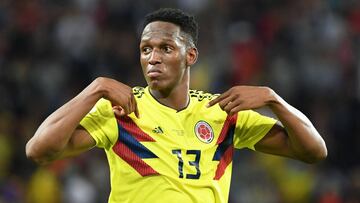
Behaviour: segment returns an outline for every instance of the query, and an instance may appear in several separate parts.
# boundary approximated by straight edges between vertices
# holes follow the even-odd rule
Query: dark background
[[[306,114],[313,122],[326,141],[329,153],[327,160],[315,165],[310,165],[288,159],[254,153],[247,150],[239,151],[235,156],[230,197],[230,202],[253,203],[303,203],[308,202],[331,203],[360,203],[360,124],[358,116],[360,112],[360,1],[322,0],[273,0],[180,0],[176,1],[158,0],[145,1],[135,0],[0,0],[0,203],[61,203],[95,203],[106,202],[109,192],[108,166],[103,151],[96,149],[75,158],[56,162],[50,166],[40,167],[25,158],[25,145],[44,118],[79,92],[98,76],[110,76],[131,86],[145,86],[139,63],[138,43],[142,20],[145,14],[161,7],[177,7],[194,14],[200,24],[199,50],[200,54],[198,62],[192,69],[191,88],[220,93],[232,86],[238,84],[270,86],[288,102]]]

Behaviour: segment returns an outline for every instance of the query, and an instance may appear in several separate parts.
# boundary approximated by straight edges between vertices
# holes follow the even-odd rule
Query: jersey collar
[[[189,110],[192,102],[191,103],[191,98],[188,92],[189,98],[189,99],[188,103],[186,107],[180,110],[176,110],[163,104],[162,104],[157,100],[154,97],[151,93],[149,88],[148,85],[145,89],[146,93],[147,96],[150,101],[153,105],[162,110],[165,111],[173,113],[180,113],[185,112]]]

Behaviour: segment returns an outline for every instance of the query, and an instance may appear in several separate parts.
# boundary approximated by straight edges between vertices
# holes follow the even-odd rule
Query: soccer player
[[[132,88],[114,79],[102,77],[97,78],[80,93],[49,116],[39,127],[26,146],[26,153],[28,157],[41,164],[82,153],[96,146],[105,149],[110,168],[111,188],[109,203],[130,202],[206,202],[227,203],[231,178],[233,153],[235,149],[247,148],[258,151],[287,157],[311,163],[324,159],[327,155],[327,149],[324,141],[307,117],[286,102],[269,87],[245,86],[235,86],[220,95],[211,94],[189,89],[190,68],[198,58],[197,43],[198,28],[194,17],[176,9],[160,9],[146,16],[140,43],[140,62],[148,86]],[[264,106],[269,107],[280,121],[259,114],[252,110]]]

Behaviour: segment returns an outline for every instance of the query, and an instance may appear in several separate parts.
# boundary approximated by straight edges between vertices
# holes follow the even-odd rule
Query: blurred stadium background
[[[46,167],[38,167],[25,157],[24,146],[42,120],[59,106],[74,96],[97,76],[110,76],[130,85],[145,85],[138,60],[138,39],[143,16],[148,12],[161,7],[178,7],[196,15],[200,26],[199,52],[200,56],[198,63],[192,69],[192,88],[203,89],[214,93],[222,91],[236,84],[269,85],[290,103],[308,115],[325,139],[329,150],[329,157],[320,164],[312,165],[247,151],[241,151],[235,156],[230,203],[356,203],[360,202],[360,58],[360,1],[354,0],[273,0],[147,0],[0,0],[0,198],[0,203],[97,203],[106,202],[109,191],[108,168],[103,151],[97,149],[70,160],[60,161]]]

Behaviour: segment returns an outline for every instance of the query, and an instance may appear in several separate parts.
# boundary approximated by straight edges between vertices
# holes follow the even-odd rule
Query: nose
[[[161,63],[161,55],[162,54],[158,53],[159,52],[155,49],[150,53],[149,64],[154,65]]]

